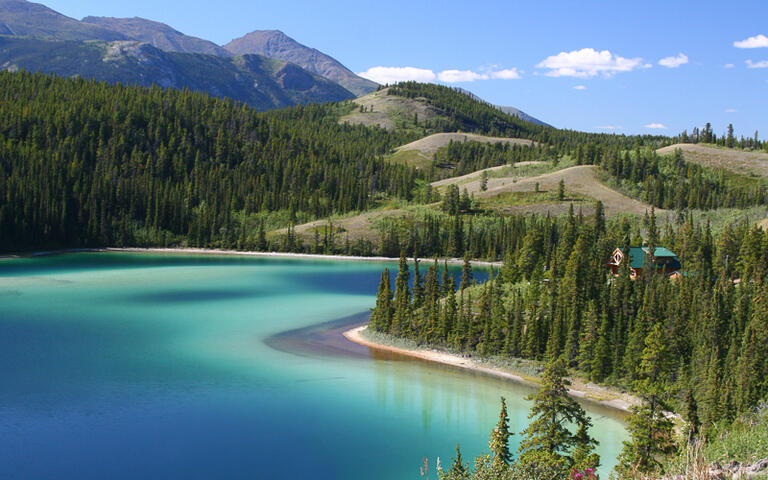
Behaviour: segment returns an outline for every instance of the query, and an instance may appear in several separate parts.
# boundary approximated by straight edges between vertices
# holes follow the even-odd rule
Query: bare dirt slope
[[[358,107],[349,114],[342,117],[339,121],[340,123],[359,124],[367,126],[377,126],[390,130],[396,128],[396,122],[400,119],[412,121],[415,114],[419,121],[435,118],[439,114],[436,110],[417,100],[388,95],[388,87],[353,100]],[[364,112],[360,112],[359,107],[363,107]]]
[[[397,148],[394,154],[390,156],[389,161],[397,163],[402,163],[414,166],[418,168],[426,168],[431,165],[435,154],[439,149],[447,146],[452,142],[462,142],[473,141],[483,143],[503,143],[515,145],[521,145],[528,146],[537,144],[531,140],[515,138],[492,137],[469,133],[438,133],[423,138]]]
[[[767,231],[768,231],[768,218],[767,218],[757,222],[757,224],[758,226]]]
[[[505,169],[510,165],[502,165],[500,166],[492,167],[485,169],[476,171],[462,176],[449,178],[430,183],[433,188],[438,188],[454,184],[462,184],[472,180],[480,179],[483,172],[493,172]],[[528,161],[515,163],[513,167],[521,167],[535,165],[542,165],[548,162]]]
[[[738,174],[768,177],[768,153],[752,152],[721,148],[698,144],[677,144],[657,149],[657,154],[664,155],[674,154],[677,149],[682,150],[685,160],[694,163],[713,168],[723,168]]]
[[[423,154],[431,156],[441,148],[447,146],[452,142],[462,142],[472,141],[491,144],[502,143],[530,146],[536,143],[528,139],[492,137],[468,133],[437,133],[402,146],[397,149],[398,152],[405,151],[418,151]]]
[[[404,214],[405,210],[395,209],[390,210],[379,210],[345,218],[332,220],[333,230],[337,232],[336,237],[336,242],[344,242],[347,236],[351,242],[359,240],[366,240],[376,243],[378,240],[377,232],[374,227],[374,222],[378,219],[384,217],[396,217]],[[294,231],[305,239],[311,239],[314,235],[315,230],[317,229],[322,239],[324,231],[323,228],[329,225],[329,220],[323,219],[295,226]],[[272,233],[283,235],[287,233],[287,229],[281,229]]]
[[[626,196],[600,182],[597,177],[597,167],[589,165],[581,165],[568,168],[554,172],[513,181],[509,178],[490,178],[488,182],[486,191],[480,191],[480,179],[463,184],[465,188],[479,198],[491,198],[507,192],[533,192],[537,182],[541,191],[557,191],[560,181],[564,179],[566,191],[599,200],[603,203],[607,214],[625,213],[642,214],[651,209],[649,205]]]

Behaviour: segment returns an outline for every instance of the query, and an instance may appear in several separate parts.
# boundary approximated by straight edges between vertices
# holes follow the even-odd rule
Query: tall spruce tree
[[[460,449],[460,447],[457,443],[456,448],[456,456],[452,458],[452,463],[451,468],[447,471],[439,471],[440,480],[468,480],[470,477],[468,466],[463,460]]]
[[[519,460],[521,464],[535,465],[544,469],[555,469],[561,471],[565,479],[569,470],[575,466],[574,453],[578,453],[578,460],[581,464],[597,460],[592,454],[590,445],[595,443],[589,436],[587,430],[591,424],[583,409],[568,393],[570,382],[567,378],[566,362],[562,357],[548,363],[542,377],[542,384],[538,393],[531,395],[527,399],[534,402],[529,415],[531,422],[523,432],[524,437],[521,443]],[[570,431],[570,425],[579,425],[579,430],[576,435]]]
[[[389,332],[392,325],[393,309],[392,302],[393,298],[390,283],[390,272],[386,267],[382,273],[377,296],[376,305],[372,312],[369,323],[372,329],[381,332]]]
[[[493,463],[496,468],[500,468],[509,465],[512,460],[512,455],[509,448],[509,440],[512,435],[509,429],[509,420],[506,405],[505,398],[501,396],[501,406],[498,423],[492,432],[490,438],[489,446],[493,459]]]
[[[459,287],[462,291],[472,285],[473,280],[472,269],[470,261],[468,252],[466,252],[464,256],[462,270],[462,275],[460,285]]]
[[[669,361],[665,337],[661,324],[656,324],[647,336],[638,373],[640,377],[635,381],[634,389],[641,400],[640,404],[632,407],[627,422],[631,440],[625,442],[616,468],[619,473],[625,475],[657,473],[661,471],[663,458],[674,452],[673,423],[666,415],[670,409],[666,402],[668,391],[667,365]]]
[[[391,333],[408,337],[411,333],[412,306],[409,285],[409,279],[410,275],[407,260],[403,249],[400,256],[398,273],[395,284],[393,320],[392,324]]]

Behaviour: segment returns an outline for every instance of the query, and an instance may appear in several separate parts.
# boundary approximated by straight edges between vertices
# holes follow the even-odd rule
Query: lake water
[[[453,368],[373,353],[338,337],[343,328],[364,322],[367,310],[372,307],[383,263],[243,257],[112,253],[80,253],[37,258],[0,260],[0,479],[299,479],[417,479],[425,456],[433,470],[437,456],[447,466],[458,442],[467,460],[487,449],[488,435],[497,421],[500,395],[507,397],[511,427],[518,433],[526,426],[529,403],[522,398],[531,392],[530,388]],[[590,406],[605,472],[612,467],[626,434],[617,413]],[[520,436],[512,437],[515,450]]]

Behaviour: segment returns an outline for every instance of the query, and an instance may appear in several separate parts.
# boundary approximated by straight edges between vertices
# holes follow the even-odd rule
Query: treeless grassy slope
[[[469,182],[463,185],[470,193],[474,193],[477,198],[491,198],[509,192],[534,192],[538,182],[540,191],[557,191],[560,181],[564,179],[566,191],[601,201],[604,205],[607,214],[627,213],[636,214],[643,214],[651,208],[649,205],[626,196],[600,182],[597,177],[597,167],[589,165],[581,165],[568,168],[554,172],[514,181],[510,178],[489,178],[486,191],[480,191],[480,179]]]
[[[698,144],[676,144],[656,150],[659,155],[673,155],[677,149],[682,150],[685,160],[693,163],[712,168],[722,168],[743,175],[768,177],[768,153],[752,152],[722,148]]]
[[[487,172],[489,173],[502,170],[511,166],[507,165],[502,165],[500,166],[492,167],[480,170],[464,175],[457,177],[452,177],[430,183],[433,188],[439,188],[454,184],[460,185],[476,179],[479,180],[481,177],[483,172]],[[535,165],[542,165],[547,164],[547,162],[531,161],[517,162],[512,166],[517,167],[521,167]]]
[[[388,95],[389,88],[385,88],[353,100],[356,105],[363,107],[364,112],[360,112],[358,107],[349,114],[342,117],[338,122],[342,123],[359,124],[367,126],[377,126],[390,130],[394,129],[398,120],[413,122],[414,114],[421,120],[431,119],[438,116],[438,111],[417,100]]]
[[[332,222],[334,231],[336,231],[336,239],[337,243],[344,242],[347,236],[351,242],[359,240],[367,240],[376,243],[378,242],[378,236],[376,231],[373,226],[375,221],[379,218],[384,217],[396,217],[405,214],[405,211],[400,209],[394,209],[390,210],[379,210],[345,218],[335,219]],[[321,239],[324,232],[323,228],[329,225],[328,219],[322,219],[300,225],[294,227],[295,233],[303,237],[305,241],[313,239],[316,229],[320,234]],[[287,232],[287,229],[280,229],[271,233],[284,236]]]
[[[509,193],[533,193],[537,182],[541,193],[557,192],[560,180],[565,180],[566,200],[562,202],[547,200],[537,203],[520,205],[512,204],[500,210],[506,213],[519,215],[531,213],[559,215],[567,213],[572,202],[569,196],[578,196],[580,200],[576,202],[575,208],[581,208],[586,216],[594,211],[592,204],[584,204],[584,197],[601,201],[604,205],[607,216],[625,213],[642,215],[651,208],[649,205],[626,196],[602,184],[597,177],[597,167],[587,165],[567,168],[554,172],[526,178],[510,177],[488,178],[488,191],[480,191],[480,171],[465,176],[433,183],[444,186],[462,179],[467,181],[461,185],[481,201]],[[407,216],[409,211],[402,209],[379,210],[345,218],[332,220],[337,241],[342,243],[347,236],[353,242],[359,239],[368,240],[376,244],[378,240],[377,231],[373,228],[375,221],[383,217]],[[329,224],[328,220],[318,220],[294,227],[295,232],[303,237],[305,241],[312,241],[316,228],[323,237],[323,227]],[[272,234],[285,234],[287,230],[282,228]],[[660,215],[667,212],[658,208],[657,213]],[[768,229],[768,218],[765,223]]]
[[[462,142],[473,141],[492,144],[501,143],[530,146],[536,144],[532,140],[513,138],[492,137],[468,133],[437,133],[402,146],[397,149],[398,152],[415,150],[428,155],[433,155],[439,149],[449,145],[452,142]]]
[[[520,145],[529,146],[537,144],[531,140],[515,138],[492,137],[469,133],[437,133],[415,141],[397,148],[394,154],[390,157],[390,161],[408,164],[421,168],[425,168],[431,165],[435,154],[439,149],[447,146],[452,142],[464,142],[471,141],[494,144],[497,143],[505,143],[513,145]]]

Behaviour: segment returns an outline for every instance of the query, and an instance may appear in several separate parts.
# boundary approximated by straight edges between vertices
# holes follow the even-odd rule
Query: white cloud
[[[573,87],[573,89],[578,90],[586,90],[587,88],[586,86],[582,85],[577,85]]]
[[[520,72],[515,68],[510,69],[504,69],[490,72],[491,78],[508,80],[511,79],[520,79],[521,77]]]
[[[735,113],[738,111],[735,109],[730,108],[723,111],[726,113]]]
[[[645,125],[645,128],[652,129],[666,129],[668,128],[664,125],[660,123],[653,123]]]
[[[375,81],[381,84],[391,84],[403,81],[433,82],[438,81],[445,83],[454,83],[471,82],[479,80],[502,79],[502,80],[517,79],[521,78],[520,72],[515,68],[510,69],[494,70],[482,73],[469,70],[448,69],[436,73],[432,70],[413,67],[390,67],[378,66],[370,68],[364,72],[358,73],[359,76]]]
[[[596,129],[607,130],[618,130],[623,128],[624,127],[612,126],[597,126]]]
[[[442,82],[449,83],[472,82],[476,80],[486,80],[489,78],[488,74],[482,74],[468,70],[445,70],[437,74],[437,79]]]
[[[556,77],[567,76],[581,78],[593,77],[599,74],[609,77],[618,72],[626,72],[641,68],[651,67],[643,63],[641,58],[628,59],[614,54],[607,50],[597,51],[591,48],[584,49],[561,53],[547,58],[538,64],[537,68],[549,69],[547,76]]]
[[[681,53],[676,56],[672,56],[663,58],[659,60],[658,64],[665,67],[672,68],[676,68],[680,66],[688,63],[689,61],[688,57],[685,54]]]
[[[435,73],[431,70],[412,67],[390,67],[378,66],[367,69],[367,71],[358,73],[359,76],[376,82],[382,84],[391,84],[399,82],[412,80],[422,82],[433,82],[436,78]]]
[[[724,68],[731,69],[729,68],[733,68],[736,66],[732,63],[729,63],[724,65]]]
[[[746,60],[747,69],[748,68],[752,69],[761,68],[768,68],[768,60],[766,60],[754,62],[751,60]]]
[[[762,34],[760,34],[741,41],[737,41],[732,44],[738,48],[761,48],[768,47],[768,37]]]

